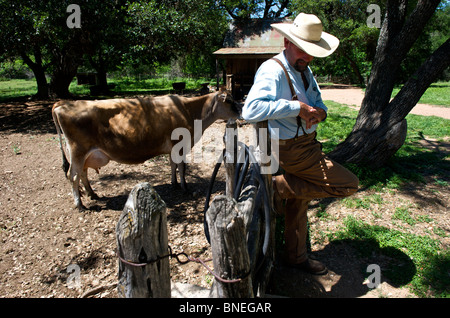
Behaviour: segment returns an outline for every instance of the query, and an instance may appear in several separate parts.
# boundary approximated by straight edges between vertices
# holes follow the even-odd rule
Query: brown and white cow
[[[79,188],[81,180],[88,195],[92,198],[98,198],[90,186],[87,175],[87,168],[97,169],[106,165],[110,160],[126,164],[138,164],[158,155],[171,153],[172,147],[179,141],[171,140],[171,134],[174,129],[182,127],[188,129],[193,140],[194,136],[194,120],[202,120],[202,132],[218,119],[226,120],[239,117],[239,106],[227,93],[219,92],[197,97],[185,97],[174,95],[155,97],[128,99],[116,99],[92,101],[62,101],[55,104],[52,109],[52,114],[60,141],[60,145],[63,157],[63,167],[72,186],[73,195],[76,207],[83,211]],[[170,159],[172,171],[172,183],[177,184],[176,173],[177,166],[180,173],[180,181],[182,188],[186,191],[186,184],[184,176],[185,166],[184,162],[176,164]],[[67,147],[68,163],[62,143],[61,132],[65,135]]]

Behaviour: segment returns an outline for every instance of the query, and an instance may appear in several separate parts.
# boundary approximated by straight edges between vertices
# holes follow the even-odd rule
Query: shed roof
[[[277,47],[273,46],[275,47],[254,47],[232,48],[224,48],[220,49],[213,53],[214,55],[221,56],[231,56],[236,55],[234,56],[256,55],[272,55],[280,53],[283,49],[283,47]]]
[[[213,53],[215,56],[236,56],[234,57],[253,55],[274,55],[280,53],[284,48],[284,43],[283,36],[272,28],[269,24],[280,22],[280,20],[255,19],[250,21],[244,26],[234,25],[228,33],[224,42],[224,47]]]

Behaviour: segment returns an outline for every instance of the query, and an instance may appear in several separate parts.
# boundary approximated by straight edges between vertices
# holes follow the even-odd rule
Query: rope
[[[206,268],[206,270],[218,280],[223,283],[236,283],[240,282],[245,279],[250,275],[250,272],[245,274],[243,277],[235,279],[225,279],[221,277],[210,268],[206,263],[207,262],[212,261],[212,259],[207,260],[203,260],[199,258],[190,257],[184,252],[177,253],[173,253],[171,248],[172,247],[168,246],[169,252],[167,255],[159,256],[155,259],[150,260],[143,262],[138,263],[136,262],[129,261],[120,256],[119,251],[117,251],[117,255],[120,261],[123,263],[133,267],[144,267],[150,264],[153,264],[161,260],[169,257],[174,258],[178,261],[177,262],[183,265],[191,262],[195,262],[200,264]],[[180,256],[186,257],[186,261],[180,260]]]

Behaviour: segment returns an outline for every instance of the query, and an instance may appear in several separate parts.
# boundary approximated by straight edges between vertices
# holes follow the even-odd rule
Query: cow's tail
[[[61,149],[63,162],[62,167],[65,173],[66,177],[69,170],[70,165],[69,161],[68,161],[64,150],[62,138],[62,131],[57,114],[55,113],[55,109],[63,104],[60,103],[62,102],[58,102],[53,105],[52,110],[52,116],[57,132],[59,138],[60,148]]]

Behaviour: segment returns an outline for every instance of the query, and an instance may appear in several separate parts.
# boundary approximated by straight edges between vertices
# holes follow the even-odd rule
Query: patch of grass
[[[196,79],[188,78],[175,78],[171,79],[165,78],[158,78],[142,80],[137,80],[130,78],[120,78],[116,79],[108,79],[108,84],[115,84],[114,93],[121,94],[154,94],[174,92],[172,85],[175,82],[186,82],[186,90],[197,90],[201,88],[201,84],[208,83],[215,85],[215,80],[211,80],[203,78]],[[0,81],[0,102],[8,101],[19,98],[29,97],[35,95],[37,92],[37,85],[34,79],[16,79],[10,80]],[[77,85],[77,81],[74,77],[69,87],[69,92],[75,95],[83,96],[90,95],[90,89],[88,85]]]
[[[211,81],[204,79],[199,79],[179,78],[169,79],[164,77],[158,78],[140,80],[124,77],[126,78],[116,78],[108,79],[108,84],[113,84],[114,86],[112,92],[123,95],[146,94],[166,94],[175,92],[173,88],[172,84],[176,82],[185,82],[186,86],[185,90],[193,90],[200,89],[202,83],[208,83]],[[90,90],[88,85],[77,85],[75,78],[70,85],[69,90],[72,94],[79,95],[90,95]]]
[[[444,187],[448,187],[448,182],[444,180],[436,179],[435,180],[434,184],[440,186]]]
[[[74,78],[69,86],[69,91],[71,94],[84,96],[90,94],[90,90],[88,85],[79,85],[78,86],[76,78],[75,80]]]
[[[329,235],[330,242],[337,241],[348,243],[363,257],[367,258],[369,262],[376,262],[382,255],[384,264],[379,264],[382,269],[382,274],[395,286],[409,286],[413,292],[422,297],[432,296],[439,297],[450,297],[450,278],[448,274],[450,270],[450,255],[448,251],[440,252],[439,242],[431,238],[389,229],[385,227],[367,224],[349,215],[344,221],[342,229]]]
[[[206,83],[214,84],[214,81],[203,78],[198,79],[186,78],[175,78],[171,79],[164,77],[160,77],[162,78],[157,78],[141,80],[137,81],[130,78],[112,79],[107,82],[115,85],[114,91],[120,93],[124,94],[129,93],[149,93],[153,92],[157,93],[163,91],[167,92],[174,92],[172,84],[178,82],[185,82],[186,86],[185,90],[196,90],[201,88],[201,84]]]
[[[37,93],[37,85],[34,79],[29,80],[23,79],[14,79],[16,80],[0,81],[0,102],[9,100],[21,97],[31,96]]]
[[[430,85],[430,86],[423,95],[419,101],[419,103],[424,104],[437,105],[441,106],[450,107],[450,82],[438,82]],[[398,87],[393,89],[392,97],[395,97],[402,87]]]
[[[343,199],[342,202],[347,208],[364,209],[370,209],[374,206],[379,206],[383,204],[383,199],[380,194],[372,194],[366,196],[362,198],[348,197]]]
[[[450,135],[450,125],[448,125],[449,120],[434,116],[423,116],[412,114],[406,116],[408,127],[408,134],[407,138],[410,138],[410,140],[422,140],[427,137],[431,137],[438,140],[442,140]]]
[[[319,207],[316,215],[317,215],[318,219],[319,218],[325,219],[329,217],[329,215],[326,209],[326,205],[319,203]]]
[[[370,203],[365,200],[365,199],[349,197],[342,200],[343,204],[348,208],[365,209],[369,209],[370,207]]]
[[[20,145],[16,144],[15,143],[12,147],[12,149],[15,155],[19,155],[23,152],[21,152],[21,148]]]
[[[434,233],[439,236],[444,238],[447,237],[445,230],[439,227],[434,227],[433,229],[433,233]]]
[[[397,207],[395,210],[395,211],[392,218],[395,219],[400,220],[410,225],[414,225],[418,222],[411,216],[411,213],[409,209],[409,207]]]

